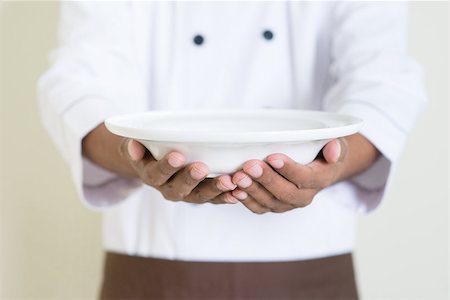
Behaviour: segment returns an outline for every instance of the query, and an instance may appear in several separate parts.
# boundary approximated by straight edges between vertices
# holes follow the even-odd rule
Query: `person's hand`
[[[255,160],[247,161],[243,166],[242,171],[238,171],[233,175],[232,180],[238,187],[231,194],[238,199],[251,211],[258,214],[269,212],[275,212],[279,213],[306,206],[312,202],[315,195],[321,190],[339,181],[354,175],[369,167],[378,155],[378,151],[371,143],[359,134],[354,136],[331,141],[322,149],[321,153],[314,161],[307,165],[302,165],[283,154],[273,154],[267,157],[265,161]]]
[[[186,165],[186,160],[180,153],[174,152],[168,154],[157,162],[145,147],[136,141],[123,138],[113,134],[107,130],[104,124],[100,124],[87,135],[82,141],[82,152],[85,157],[99,166],[122,176],[134,178],[139,178],[145,183],[159,190],[166,199],[177,201],[185,201],[193,203],[236,203],[240,202],[229,193],[236,187],[228,174],[211,179],[205,178],[208,173],[208,168],[205,164],[198,162]]]
[[[235,189],[236,185],[232,183],[230,175],[224,175],[211,179],[206,177],[209,171],[207,165],[201,162],[194,162],[190,164],[186,164],[186,160],[184,156],[177,152],[170,152],[161,159],[157,161],[144,146],[135,140],[123,139],[120,147],[120,151],[123,157],[127,159],[139,178],[146,184],[153,187],[161,192],[165,199],[175,201],[182,201],[199,204],[208,202],[216,204],[229,203],[238,203],[239,201],[231,195],[230,191]]]

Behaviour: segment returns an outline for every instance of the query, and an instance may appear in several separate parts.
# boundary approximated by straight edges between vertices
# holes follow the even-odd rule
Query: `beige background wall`
[[[1,248],[0,273],[2,284],[0,298],[12,299],[21,298],[46,298],[60,299],[75,298],[84,299],[93,298],[100,280],[101,254],[100,229],[100,216],[85,209],[78,201],[67,170],[62,159],[41,126],[38,114],[35,88],[37,76],[46,68],[48,51],[56,44],[56,25],[58,13],[58,3],[6,2],[0,10],[0,69],[1,73],[0,90],[0,126],[2,154],[0,158],[1,166],[0,180],[2,184],[1,197]]]
[[[40,125],[35,94],[35,82],[40,73],[46,68],[48,51],[55,45],[55,38],[58,3],[15,2],[0,3],[0,210],[1,214],[0,299],[30,298],[53,299],[94,299],[101,276],[100,216],[83,208],[77,199],[67,170],[61,158]],[[443,299],[448,297],[448,90],[448,3],[414,2],[411,6],[410,41],[410,53],[423,64],[426,72],[426,83],[430,98],[430,104],[413,133],[395,176],[394,185],[382,209],[368,217],[361,219],[356,260],[361,295],[366,299],[393,299],[398,298]]]
[[[393,187],[385,204],[379,212],[361,220],[358,245],[356,258],[359,265],[360,284],[363,294],[369,298],[409,298],[424,299],[449,298],[448,257],[448,203],[449,199],[448,188],[449,184],[448,169],[449,114],[448,73],[448,3],[426,2],[415,2],[410,5],[410,30],[409,47],[411,55],[423,65],[426,75],[426,85],[430,101],[427,109],[411,136],[403,157],[398,167]]]

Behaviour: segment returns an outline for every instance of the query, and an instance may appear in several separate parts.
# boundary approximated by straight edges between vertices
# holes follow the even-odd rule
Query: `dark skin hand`
[[[334,140],[328,143],[322,150],[321,155],[308,165],[302,165],[297,163],[284,154],[273,154],[268,156],[265,161],[251,160],[245,163],[242,170],[233,175],[233,182],[239,186],[231,193],[237,198],[252,212],[260,214],[268,212],[284,212],[309,205],[317,193],[328,186],[356,175],[369,168],[379,155],[378,150],[362,135],[356,134],[347,137]]]
[[[311,203],[315,195],[321,190],[337,182],[347,179],[360,173],[369,168],[379,155],[378,151],[363,135],[357,134],[331,141],[323,148],[320,156],[308,165],[299,164],[283,154],[273,154],[267,157],[265,161],[257,160],[251,160],[244,163],[242,170],[231,175],[224,175],[214,178],[206,178],[209,171],[207,166],[201,162],[195,162],[187,164],[183,155],[177,152],[169,153],[157,162],[152,156],[141,144],[136,141],[112,135],[102,123],[83,139],[83,155],[101,167],[124,176],[138,178],[144,183],[153,187],[160,191],[167,200],[178,201],[201,204],[206,202],[217,204],[228,203],[233,204],[241,202],[251,211],[258,214],[269,212],[284,212],[300,207],[304,207]]]
[[[227,203],[238,203],[239,201],[231,195],[230,191],[234,190],[237,186],[231,182],[231,176],[225,175],[214,178],[206,178],[209,171],[207,166],[201,162],[186,164],[186,160],[182,154],[175,152],[169,153],[158,161],[137,141],[120,137],[109,132],[103,123],[93,130],[84,138],[82,143],[83,155],[98,165],[108,170],[124,176],[138,178],[144,183],[160,191],[167,200],[182,201],[199,204],[207,202],[216,204]]]

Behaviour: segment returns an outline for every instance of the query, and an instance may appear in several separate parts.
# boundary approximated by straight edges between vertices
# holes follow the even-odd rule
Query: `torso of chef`
[[[404,128],[408,129],[419,105],[405,106],[403,90],[390,87],[382,89],[384,82],[395,82],[402,71],[410,74],[396,85],[413,86],[418,75],[415,64],[402,57],[403,51],[404,5],[373,8],[368,4],[325,2],[120,2],[107,5],[99,3],[65,4],[62,17],[62,46],[54,53],[54,65],[41,80],[41,90],[51,90],[53,79],[71,57],[81,57],[77,63],[90,65],[72,74],[86,84],[54,110],[64,115],[66,143],[73,143],[74,152],[66,153],[81,199],[91,208],[104,211],[104,247],[110,251],[139,256],[194,261],[284,261],[310,259],[351,252],[355,243],[355,219],[358,212],[370,212],[381,202],[391,169],[404,139]],[[78,144],[85,134],[106,117],[116,114],[149,110],[221,109],[276,108],[326,110],[351,114],[363,118],[366,122],[362,132],[383,154],[370,169],[353,179],[333,185],[320,192],[309,206],[282,213],[254,214],[240,204],[233,205],[193,204],[165,200],[159,192],[150,187],[103,170],[81,157]],[[401,109],[406,110],[406,117],[392,118]],[[90,87],[93,78],[105,78],[96,81],[95,89]],[[384,50],[390,42],[391,50]]]

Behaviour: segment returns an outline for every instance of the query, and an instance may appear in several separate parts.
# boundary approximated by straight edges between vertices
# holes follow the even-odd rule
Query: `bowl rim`
[[[290,109],[257,109],[223,110],[201,109],[203,110],[159,110],[125,114],[113,116],[104,121],[108,130],[117,135],[138,140],[161,142],[183,143],[248,144],[310,141],[336,138],[350,135],[358,132],[363,124],[363,120],[359,118],[349,115],[331,112],[310,110]],[[338,122],[338,126],[325,127],[310,129],[288,130],[259,131],[221,132],[195,131],[169,130],[157,129],[151,130],[124,125],[125,121],[132,118],[163,118],[167,119],[187,116],[197,118],[204,116],[219,116],[223,117],[228,115],[239,116],[249,116],[255,114],[268,117],[273,116],[307,117],[307,119],[314,121],[318,119],[322,122]]]

